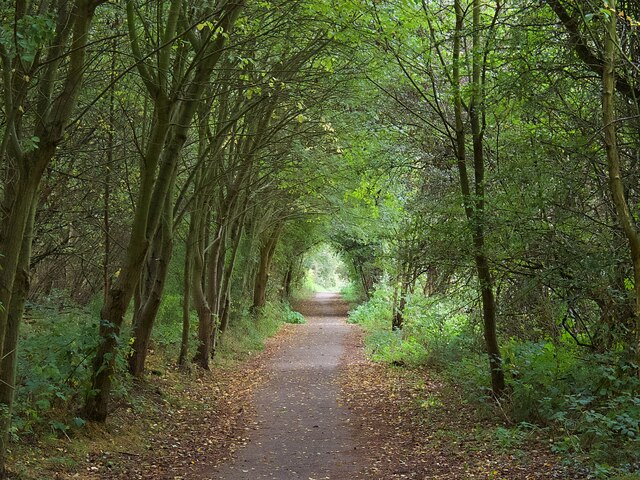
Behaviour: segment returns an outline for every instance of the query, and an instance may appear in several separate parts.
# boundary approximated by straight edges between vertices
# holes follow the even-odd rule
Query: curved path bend
[[[337,294],[320,293],[299,307],[308,323],[295,326],[297,330],[290,340],[277,352],[267,368],[268,381],[255,392],[254,403],[257,413],[256,424],[248,436],[248,444],[238,451],[235,458],[209,474],[207,478],[221,480],[257,480],[262,479],[295,480],[335,480],[356,478],[365,467],[353,420],[348,410],[339,403],[340,391],[339,378],[347,347],[355,344],[349,340],[355,327],[345,323],[348,306]]]

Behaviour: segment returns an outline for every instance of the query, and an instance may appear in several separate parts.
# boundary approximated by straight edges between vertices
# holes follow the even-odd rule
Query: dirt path
[[[321,293],[299,307],[308,323],[296,327],[296,332],[272,359],[266,371],[268,379],[255,394],[254,400],[257,416],[246,446],[238,451],[235,460],[201,477],[221,480],[288,479],[346,479],[355,477],[364,467],[352,415],[340,402],[341,389],[340,384],[341,367],[346,355],[346,346],[354,344],[350,341],[356,328],[346,324],[347,305],[335,294]]]

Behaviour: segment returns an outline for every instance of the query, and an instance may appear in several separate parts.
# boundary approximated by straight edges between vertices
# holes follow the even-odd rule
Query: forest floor
[[[287,325],[267,343],[265,351],[238,366],[191,374],[190,379],[177,380],[185,374],[172,371],[153,381],[153,386],[140,386],[158,407],[141,420],[131,406],[119,409],[106,427],[86,433],[86,437],[52,445],[48,454],[72,460],[71,444],[84,444],[83,458],[69,463],[51,463],[48,472],[20,478],[113,480],[146,479],[199,480],[300,479],[305,480],[374,479],[550,479],[581,478],[574,473],[569,473],[549,450],[549,439],[533,431],[516,437],[495,434],[507,424],[466,403],[457,388],[427,370],[411,370],[372,363],[365,358],[360,327],[346,324],[348,305],[336,295],[321,294],[296,306],[308,322],[302,325]]]

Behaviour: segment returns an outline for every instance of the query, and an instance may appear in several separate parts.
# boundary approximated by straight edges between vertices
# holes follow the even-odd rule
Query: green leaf
[[[83,419],[79,417],[75,417],[73,420],[74,425],[77,427],[81,427],[85,425],[86,423],[87,422]]]

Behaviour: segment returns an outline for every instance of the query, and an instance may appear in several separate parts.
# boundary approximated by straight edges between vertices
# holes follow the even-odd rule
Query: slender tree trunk
[[[107,172],[105,176],[105,181],[103,195],[103,218],[104,238],[103,269],[103,296],[106,300],[111,283],[110,262],[111,253],[110,212],[110,167],[107,167]]]
[[[25,238],[31,238],[33,232],[29,227],[30,212],[36,200],[40,178],[21,178],[13,187],[11,192],[5,192],[5,207],[9,213],[3,218],[4,223],[0,228],[0,252],[2,256],[2,268],[0,268],[0,305],[5,307],[0,309],[0,345],[4,345],[8,320],[9,310],[6,306],[11,305],[14,292],[14,283],[19,273],[19,266]],[[18,304],[22,301],[18,298]]]
[[[104,240],[103,267],[103,294],[105,301],[108,294],[111,283],[111,274],[110,270],[111,256],[111,230],[110,207],[111,185],[111,170],[113,165],[114,143],[115,105],[115,88],[111,88],[109,96],[109,123],[107,135],[107,164],[104,178],[103,197],[103,218]],[[117,41],[114,37],[111,44],[111,67],[110,82],[115,82],[116,75]]]
[[[0,385],[0,465],[2,469],[0,473],[0,478],[7,476],[3,468],[6,463],[7,451],[9,443],[9,429],[11,422],[11,415],[13,403],[15,396],[15,385],[19,328],[23,313],[30,283],[29,272],[31,254],[32,236],[25,236],[18,264],[18,274],[13,287],[13,293],[7,313],[8,323],[4,343],[4,353],[1,362]],[[32,233],[34,226],[36,204],[33,202],[26,230]]]
[[[127,310],[139,281],[149,247],[149,238],[154,236],[157,225],[154,220],[154,212],[161,211],[164,203],[162,193],[166,194],[173,172],[171,164],[166,162],[160,170],[156,182],[156,169],[169,126],[169,110],[161,107],[156,115],[153,136],[147,155],[135,212],[132,230],[125,259],[117,279],[112,285],[100,314],[100,322],[99,335],[101,340],[94,358],[91,386],[86,399],[84,413],[88,420],[104,422],[108,414],[108,405],[121,327]]]
[[[132,350],[128,360],[130,373],[136,377],[142,377],[152,331],[162,299],[173,248],[173,228],[172,224],[173,210],[172,198],[167,197],[165,204],[165,212],[160,227],[156,233],[153,246],[147,260],[152,265],[148,279],[149,285],[141,291],[145,292],[139,310],[135,312],[134,321]]]
[[[136,312],[139,312],[143,303],[143,298],[146,294],[145,290],[150,289],[152,283],[150,279],[152,275],[151,271],[145,271],[144,265],[141,273],[141,277],[138,282],[134,290],[133,299],[133,307],[134,315],[132,318],[131,328],[135,327],[136,317]],[[146,259],[145,261],[145,265],[148,269],[152,267]]]
[[[271,262],[279,237],[281,229],[280,224],[273,229],[271,234],[263,245],[260,250],[260,257],[258,269],[255,279],[252,311],[257,311],[266,305],[266,292]]]
[[[221,302],[222,306],[222,310],[220,314],[220,336],[224,335],[227,329],[230,315],[231,291],[231,284],[236,263],[240,244],[244,228],[244,214],[240,218],[235,221],[235,225],[232,231],[232,245],[231,254],[225,270],[222,287],[224,292]]]
[[[191,251],[190,236],[185,243],[185,254],[183,280],[182,322],[182,327],[181,346],[178,361],[178,365],[182,367],[186,367],[188,357],[190,330],[190,322],[191,276]]]
[[[31,258],[31,246],[34,228],[34,221],[39,186],[44,168],[50,161],[55,150],[55,144],[34,152],[37,168],[23,170],[18,180],[5,186],[3,205],[5,214],[1,217],[4,222],[0,227],[0,253],[1,257],[0,280],[0,381],[0,451],[0,478],[7,478],[6,466],[13,401],[15,393],[15,372],[19,330],[29,289],[29,270]]]
[[[289,262],[283,281],[281,299],[286,300],[290,298],[291,294],[291,288],[293,273],[294,265],[294,261]]]
[[[221,241],[219,247],[219,251],[217,255],[217,260],[213,277],[215,281],[215,288],[210,293],[211,297],[216,299],[214,301],[215,309],[215,313],[219,320],[221,311],[223,307],[223,302],[222,301],[224,294],[224,282],[226,266],[227,248],[229,237],[229,226],[225,225],[222,230],[221,235]]]
[[[362,265],[353,260],[353,266],[357,273],[362,285],[363,291],[367,300],[371,300],[371,287],[366,274]]]
[[[392,330],[402,330],[404,323],[404,310],[406,305],[407,287],[406,275],[403,270],[400,275],[400,281],[394,293],[394,310],[392,322]]]
[[[206,219],[207,215],[204,210],[206,204],[205,200],[197,203],[192,213],[191,220],[193,224],[192,238],[188,239],[192,246],[191,251],[192,255],[191,264],[191,291],[193,303],[198,317],[198,347],[195,355],[193,361],[202,368],[208,370],[211,346],[212,312],[207,300],[204,289],[205,257]]]
[[[245,235],[241,245],[243,262],[242,267],[242,276],[241,289],[242,293],[252,299],[254,285],[257,268],[256,256],[254,252],[258,251],[259,241],[259,228],[258,219],[262,216],[258,214],[258,210],[255,206],[248,215],[248,222],[245,228]]]
[[[477,274],[480,287],[483,310],[484,337],[489,361],[493,395],[499,398],[505,390],[505,384],[502,361],[496,334],[496,310],[493,281],[486,254],[484,229],[485,213],[483,134],[484,129],[482,123],[484,108],[482,68],[483,56],[480,39],[480,18],[481,4],[480,0],[473,0],[473,47],[471,97],[469,113],[473,140],[474,175],[475,191],[472,197],[466,162],[466,146],[463,117],[463,106],[460,87],[461,80],[460,67],[461,40],[464,21],[464,14],[460,0],[455,0],[456,26],[454,37],[453,68],[455,128],[455,147],[464,206],[466,216],[471,228]]]
[[[210,254],[207,263],[207,301],[210,307],[212,318],[210,345],[211,344],[210,354],[212,359],[216,352],[217,339],[220,322],[220,317],[221,283],[224,270],[224,261],[226,242],[226,238],[227,225],[220,225],[216,233],[216,237],[210,249]]]
[[[436,289],[438,273],[438,269],[433,265],[429,265],[427,269],[427,279],[426,279],[423,292],[425,296],[431,296],[436,293]]]
[[[497,314],[493,279],[486,254],[485,239],[485,168],[483,143],[484,135],[484,118],[485,106],[484,102],[483,59],[482,43],[480,38],[481,20],[481,0],[473,0],[473,48],[472,97],[470,109],[471,128],[472,132],[475,181],[475,194],[473,227],[474,245],[476,253],[475,258],[480,286],[483,306],[484,334],[490,366],[493,392],[496,397],[500,397],[505,389],[505,382],[502,364],[502,359],[497,338],[496,318]]]

